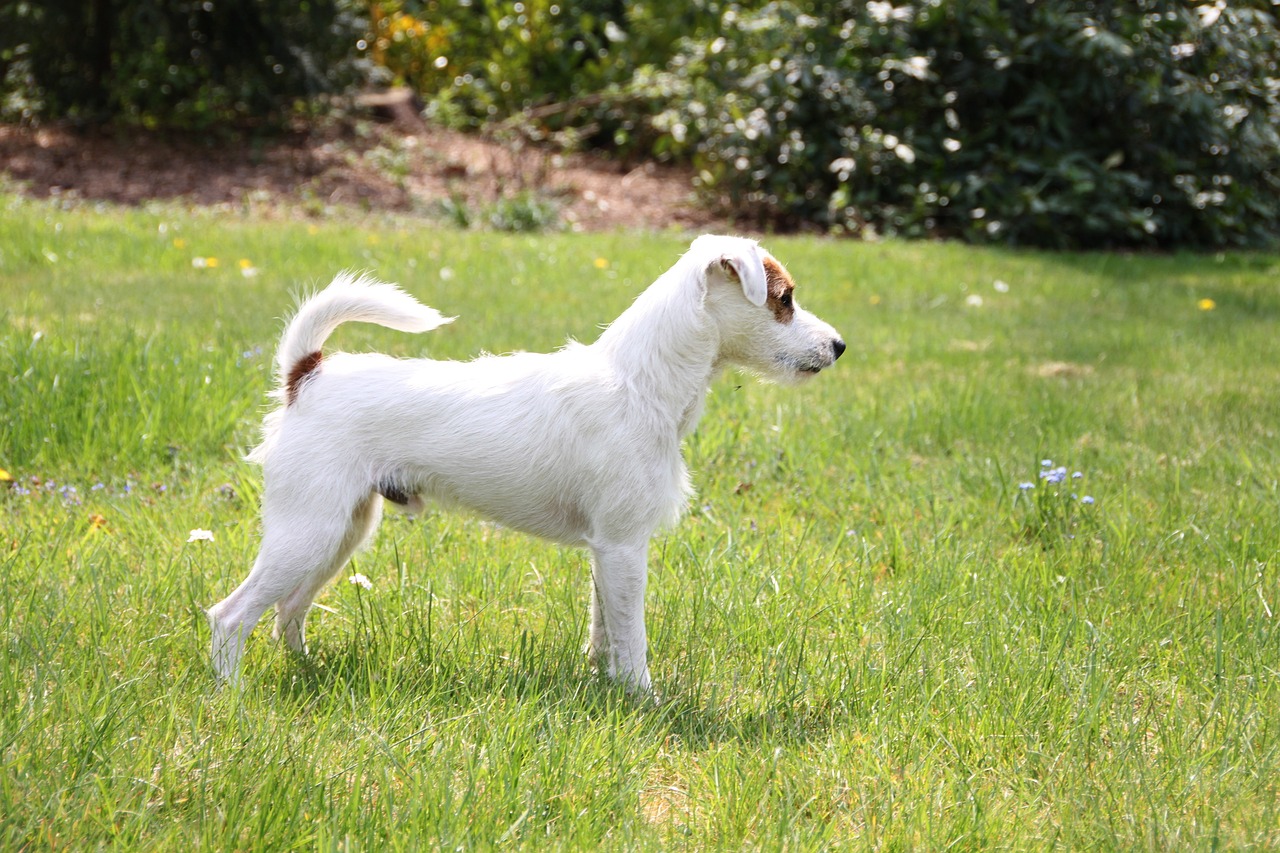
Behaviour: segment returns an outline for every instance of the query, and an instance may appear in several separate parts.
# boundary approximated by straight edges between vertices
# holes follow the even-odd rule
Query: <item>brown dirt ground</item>
[[[529,192],[556,202],[565,225],[575,230],[663,229],[704,230],[725,224],[694,202],[690,172],[654,164],[625,168],[599,157],[582,154],[563,155],[527,146],[516,146],[421,124],[359,122],[329,127],[266,142],[177,139],[141,132],[82,134],[60,126],[34,129],[0,125],[0,180],[8,190],[39,198],[55,197],[133,205],[156,201],[251,210],[265,214],[319,216],[348,211],[438,215],[443,201],[452,199],[477,213],[498,200]]]

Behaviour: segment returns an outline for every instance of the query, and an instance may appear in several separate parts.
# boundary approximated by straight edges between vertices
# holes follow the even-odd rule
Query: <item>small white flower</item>
[[[873,0],[867,4],[867,13],[878,23],[887,23],[893,18],[894,8],[892,2],[883,2],[883,0]]]
[[[914,78],[922,80],[927,79],[929,67],[929,59],[924,56],[916,56],[908,58],[902,65],[903,72]]]
[[[856,171],[856,162],[853,158],[847,157],[841,157],[832,161],[828,168],[832,173],[836,174],[841,182],[846,181],[850,175]]]
[[[370,580],[366,576],[361,573],[354,573],[349,579],[349,583],[359,586],[366,590],[370,590],[372,585]]]
[[[1005,293],[1009,292],[1009,284],[1001,280],[998,279],[993,282],[993,288],[1000,293]]]
[[[613,21],[611,20],[606,22],[604,32],[605,36],[610,42],[619,43],[627,41],[628,35]]]
[[[214,536],[211,530],[197,528],[190,531],[187,542],[190,543],[200,541],[214,541]]]
[[[983,304],[983,300],[981,296],[977,294],[970,294],[965,301],[967,306],[974,307],[981,307]]]

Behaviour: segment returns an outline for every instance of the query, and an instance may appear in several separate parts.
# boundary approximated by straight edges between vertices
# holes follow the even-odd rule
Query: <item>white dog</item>
[[[554,541],[588,547],[593,555],[588,653],[596,665],[633,689],[650,690],[643,606],[649,538],[660,528],[678,519],[691,492],[680,443],[698,422],[710,380],[729,364],[784,382],[800,381],[832,365],[846,348],[837,331],[794,303],[792,280],[782,266],[750,239],[704,235],[591,345],[570,344],[555,353],[488,356],[469,362],[395,359],[381,354],[321,354],[321,345],[340,323],[370,322],[407,332],[427,331],[450,321],[393,286],[343,275],[302,305],[286,328],[277,356],[282,406],[266,418],[263,442],[249,456],[264,466],[263,537],[260,552],[246,581],[209,611],[214,665],[221,680],[238,680],[244,641],[269,606],[276,605],[275,634],[304,652],[304,623],[313,599],[376,528],[384,499],[413,511],[427,498]]]

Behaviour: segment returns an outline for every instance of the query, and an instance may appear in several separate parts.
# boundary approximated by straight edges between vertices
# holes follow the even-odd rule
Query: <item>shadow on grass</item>
[[[282,651],[283,659],[261,674],[261,687],[301,706],[389,696],[437,707],[452,717],[468,709],[491,708],[496,704],[518,703],[561,718],[565,724],[611,721],[635,723],[658,743],[675,737],[684,747],[699,749],[726,742],[776,746],[824,740],[838,720],[850,725],[848,706],[798,691],[777,697],[717,692],[714,685],[672,685],[678,692],[664,694],[660,683],[657,696],[636,694],[592,670],[577,644],[554,629],[543,639],[524,631],[513,648],[447,647],[386,661],[377,648],[353,638],[337,644],[316,643],[306,657]]]

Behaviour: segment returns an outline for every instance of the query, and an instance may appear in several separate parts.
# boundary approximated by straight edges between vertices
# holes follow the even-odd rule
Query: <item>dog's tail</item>
[[[337,276],[327,288],[306,300],[289,322],[283,335],[276,357],[281,393],[287,405],[293,403],[303,382],[320,367],[322,344],[340,324],[347,322],[369,322],[405,332],[425,332],[452,321],[435,310],[423,305],[394,285],[379,282],[367,277],[345,273]]]

